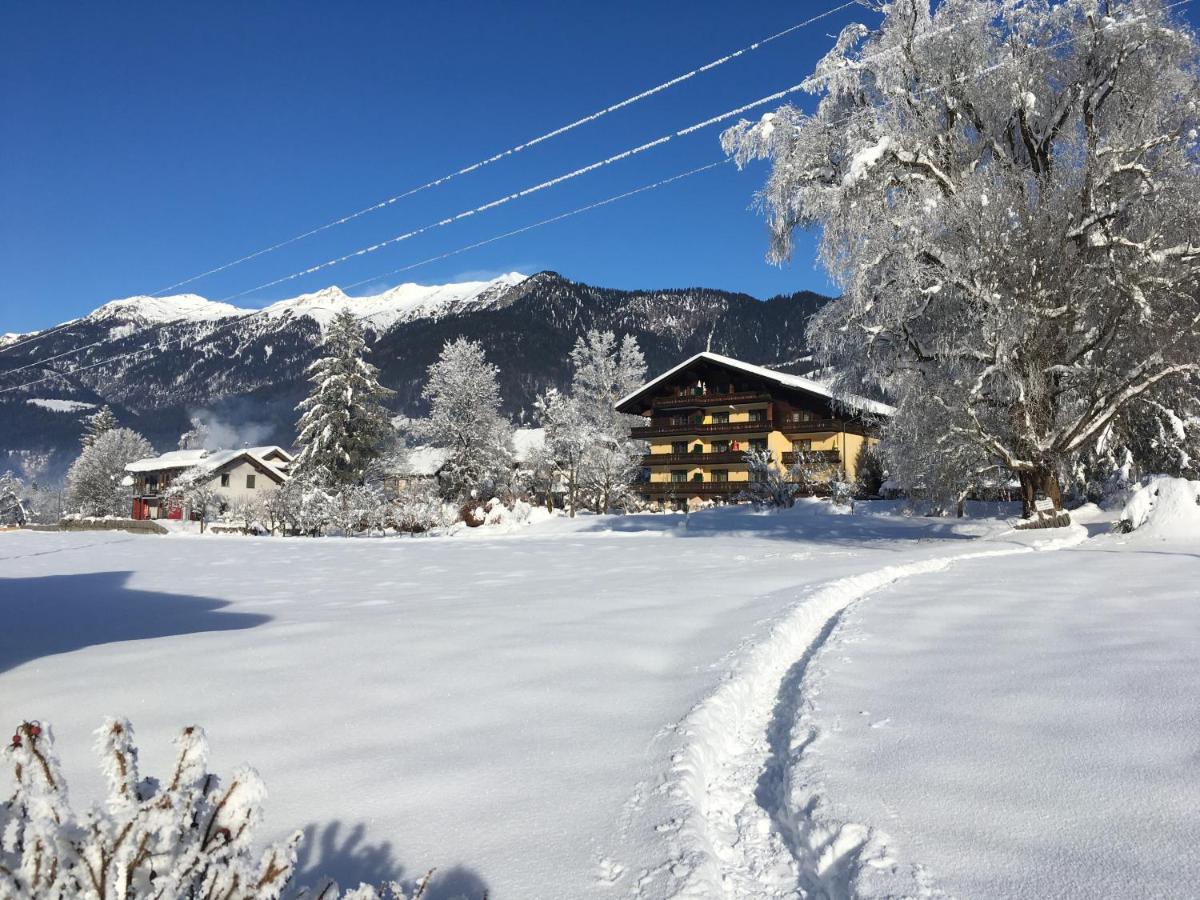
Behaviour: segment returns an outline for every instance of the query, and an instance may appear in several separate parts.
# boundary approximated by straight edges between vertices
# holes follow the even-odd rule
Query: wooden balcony
[[[784,421],[777,424],[777,429],[788,435],[797,434],[839,432],[845,428],[846,423],[836,419],[815,419],[806,421]]]
[[[815,463],[825,463],[832,466],[840,465],[841,461],[840,451],[836,450],[822,450],[818,451],[802,451],[802,454]],[[789,451],[782,454],[782,461],[785,466],[790,466],[795,465],[801,453],[793,452]]]
[[[761,421],[757,422],[737,422],[713,424],[696,424],[692,423],[672,424],[664,423],[633,427],[630,435],[636,439],[673,435],[721,435],[748,434],[765,434],[773,430],[774,426],[770,421]]]
[[[711,453],[685,453],[647,454],[643,456],[643,466],[691,466],[721,464],[742,464],[745,460],[745,451],[730,451]]]
[[[656,409],[682,409],[767,402],[771,401],[771,395],[767,392],[760,392],[753,391],[718,394],[690,394],[667,397],[654,398],[651,405]]]
[[[633,490],[645,496],[686,498],[694,496],[711,496],[732,497],[741,493],[749,486],[749,482],[743,481],[718,482],[712,481],[704,482],[687,481],[683,482],[645,482],[635,485]]]

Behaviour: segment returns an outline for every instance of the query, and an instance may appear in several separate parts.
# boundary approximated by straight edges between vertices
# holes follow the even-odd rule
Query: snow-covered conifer
[[[392,392],[378,383],[378,369],[363,359],[366,349],[361,326],[351,311],[343,309],[330,322],[324,340],[324,356],[309,367],[310,394],[297,408],[303,412],[298,424],[296,471],[323,469],[333,484],[360,484],[391,433],[389,414],[382,403]]]
[[[482,345],[464,338],[445,343],[439,358],[428,368],[428,379],[421,394],[430,404],[429,417],[414,424],[414,430],[432,445],[449,450],[449,457],[439,474],[448,496],[461,500],[476,494],[491,494],[509,478],[512,461],[512,426],[501,414],[497,367],[487,361]]]
[[[117,427],[117,421],[109,406],[103,405],[100,409],[84,418],[84,429],[80,439],[82,448],[86,449],[90,447],[100,435]]]
[[[91,445],[85,449],[72,465],[67,475],[67,504],[75,511],[88,516],[126,516],[130,514],[131,488],[125,484],[127,476],[124,468],[131,462],[152,456],[155,450],[138,432],[124,428],[115,428],[99,434]]]
[[[1096,439],[1129,404],[1161,383],[1176,383],[1200,369],[1200,320],[1194,310],[1200,276],[1200,139],[1196,121],[1200,94],[1200,55],[1194,34],[1164,0],[1097,5],[1093,0],[1036,0],[1032,2],[899,0],[878,5],[884,17],[878,29],[849,25],[806,83],[820,100],[813,115],[790,106],[726,131],[722,145],[741,163],[769,157],[773,166],[762,196],[772,233],[771,257],[787,258],[795,228],[819,228],[822,260],[843,293],[815,316],[809,335],[823,363],[837,363],[844,390],[885,390],[901,400],[917,391],[930,401],[901,408],[931,414],[921,425],[1018,474],[1028,510],[1039,493],[1059,504],[1059,478],[1074,454]]]
[[[9,470],[0,474],[0,525],[17,525],[24,524],[29,518],[29,511],[25,497],[25,486],[21,479]]]

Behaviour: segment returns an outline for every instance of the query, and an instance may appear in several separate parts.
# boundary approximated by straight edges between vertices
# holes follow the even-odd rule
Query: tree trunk
[[[1036,516],[1035,501],[1042,498],[1052,500],[1056,514],[1062,511],[1061,491],[1056,470],[1049,467],[1039,467],[1031,470],[1023,470],[1018,473],[1020,482],[1023,507],[1023,517],[1028,519]]]

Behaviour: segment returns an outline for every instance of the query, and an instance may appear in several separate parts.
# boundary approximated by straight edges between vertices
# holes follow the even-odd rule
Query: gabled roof
[[[695,355],[646,383],[616,403],[618,409],[677,373],[702,360],[714,363],[773,382],[783,387],[799,390],[835,401],[848,408],[878,416],[892,416],[896,408],[883,403],[856,396],[838,396],[827,386],[815,380],[776,371],[715,353],[705,351]]]
[[[231,450],[178,450],[165,453],[158,456],[135,461],[126,466],[125,471],[133,473],[145,473],[186,469],[198,467],[215,475],[221,470],[240,461],[246,461],[278,482],[286,480],[287,476],[278,463],[266,459],[267,456],[282,456],[284,464],[292,462],[292,455],[277,445]]]

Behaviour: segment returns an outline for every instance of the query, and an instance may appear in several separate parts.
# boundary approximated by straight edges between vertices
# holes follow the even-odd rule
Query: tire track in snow
[[[833,631],[845,610],[859,600],[898,581],[944,570],[961,561],[1063,549],[1086,541],[1087,531],[1075,525],[1065,537],[1012,547],[963,553],[893,565],[828,582],[797,603],[762,641],[750,648],[719,688],[691,711],[678,728],[686,743],[674,756],[665,788],[682,803],[681,820],[673,857],[658,871],[669,873],[670,887],[654,896],[754,898],[851,898],[853,879],[862,866],[893,867],[895,863],[867,826],[823,820],[820,814],[821,796],[814,791],[793,793],[790,776],[793,765],[817,734],[812,729],[795,742],[794,727],[803,702],[800,686],[810,661]],[[634,896],[646,896],[652,886],[644,881],[634,889]],[[921,885],[924,896],[936,896],[935,890]]]

